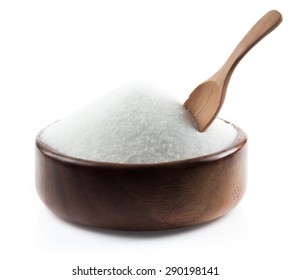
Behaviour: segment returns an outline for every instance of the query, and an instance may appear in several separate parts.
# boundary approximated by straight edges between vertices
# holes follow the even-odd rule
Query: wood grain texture
[[[235,68],[244,56],[261,40],[278,26],[282,21],[282,16],[277,10],[272,10],[265,14],[249,31],[243,38],[237,46],[223,66],[210,78],[198,86],[194,90],[184,104],[184,105],[192,114],[196,120],[199,132],[205,131],[214,120],[219,112],[224,102],[227,88],[232,74]]]
[[[246,134],[238,127],[238,137],[233,145],[225,150],[211,155],[198,158],[167,163],[149,164],[119,164],[98,162],[82,160],[63,155],[55,151],[41,142],[40,135],[36,138],[36,185],[38,194],[46,206],[57,215],[66,220],[80,224],[95,227],[123,230],[157,230],[184,227],[206,222],[224,215],[238,203],[244,194],[246,186],[246,145],[247,139]]]

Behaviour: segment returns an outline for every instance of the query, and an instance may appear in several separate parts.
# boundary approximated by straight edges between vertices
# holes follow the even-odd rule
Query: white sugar
[[[194,127],[190,113],[177,101],[169,97],[168,93],[158,88],[140,83],[132,83],[117,89],[103,96],[87,106],[68,117],[51,125],[44,130],[41,137],[42,141],[61,153],[78,158],[107,162],[130,163],[151,163],[172,161],[197,157],[216,152],[228,147],[237,138],[237,130],[232,126],[217,118],[213,123],[204,133],[199,133]]]

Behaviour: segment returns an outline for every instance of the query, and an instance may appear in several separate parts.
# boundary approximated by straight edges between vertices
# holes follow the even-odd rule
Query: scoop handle
[[[249,50],[253,48],[256,44],[272,31],[281,23],[283,19],[281,13],[275,10],[271,10],[262,17],[248,32],[243,38],[234,50],[226,62],[218,72],[222,76],[223,72],[228,76],[226,80],[228,82],[233,71],[242,58],[247,54]],[[227,87],[227,82],[226,85]]]

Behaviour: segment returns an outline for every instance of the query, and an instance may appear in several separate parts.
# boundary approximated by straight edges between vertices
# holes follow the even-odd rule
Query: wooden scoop
[[[282,16],[278,11],[272,10],[263,16],[249,31],[237,46],[224,65],[210,78],[196,88],[189,96],[184,105],[193,115],[197,123],[199,132],[204,132],[215,119],[223,104],[228,84],[232,74],[236,66],[249,50],[268,34],[276,28],[282,22]]]

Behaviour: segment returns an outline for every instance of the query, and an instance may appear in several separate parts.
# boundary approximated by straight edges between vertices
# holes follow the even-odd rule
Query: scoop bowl
[[[83,225],[101,228],[121,230],[159,230],[185,227],[210,221],[224,215],[239,203],[244,193],[246,186],[246,169],[247,137],[243,130],[238,127],[234,126],[238,133],[237,137],[233,144],[226,149],[209,155],[190,159],[163,163],[143,164],[123,164],[92,161],[75,158],[59,153],[41,141],[41,131],[36,137],[36,188],[41,199],[48,208],[58,216],[68,221]]]

